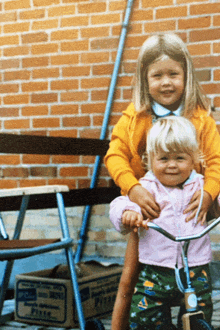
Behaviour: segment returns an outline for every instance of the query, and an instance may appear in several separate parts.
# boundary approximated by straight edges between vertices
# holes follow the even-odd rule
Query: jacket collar
[[[183,106],[181,103],[177,110],[173,111],[171,111],[168,109],[164,107],[158,103],[154,101],[153,100],[152,107],[153,111],[156,116],[159,117],[163,117],[171,115],[181,116],[181,113]]]

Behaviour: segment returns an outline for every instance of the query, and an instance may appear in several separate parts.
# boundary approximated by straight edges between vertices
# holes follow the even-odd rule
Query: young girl
[[[141,48],[138,59],[133,91],[133,100],[116,125],[113,131],[109,149],[105,158],[105,164],[114,181],[121,189],[122,195],[128,194],[129,198],[140,206],[144,219],[153,219],[158,217],[160,213],[160,207],[148,190],[141,186],[138,180],[145,175],[141,159],[145,150],[146,132],[152,127],[152,122],[161,116],[166,116],[171,112],[178,116],[182,116],[190,119],[197,131],[199,142],[199,147],[204,156],[205,166],[195,164],[196,171],[205,175],[203,203],[198,216],[198,221],[204,221],[208,210],[220,191],[220,139],[215,122],[209,114],[209,102],[201,90],[195,76],[192,60],[186,46],[178,36],[169,33],[165,34],[159,34],[148,38]],[[125,262],[113,313],[112,320],[112,330],[122,330],[126,329],[132,294],[138,275],[138,242],[137,233],[131,232],[129,239],[125,257]],[[196,191],[184,212],[187,214],[186,222],[194,218],[199,204],[201,192]]]
[[[194,170],[195,165],[199,162],[199,150],[194,126],[186,118],[173,116],[159,119],[150,130],[147,139],[148,173],[138,182],[151,193],[161,210],[160,215],[154,222],[175,236],[184,236],[197,234],[203,230],[201,223],[197,224],[197,216],[191,222],[185,222],[186,217],[183,213],[194,193],[203,189],[203,176]],[[141,265],[141,271],[132,300],[130,318],[130,328],[139,330],[172,329],[172,325],[169,307],[173,299],[178,300],[183,297],[176,284],[174,268],[180,268],[183,273],[183,263],[181,257],[181,243],[174,242],[151,229],[147,231],[139,228],[139,261]],[[211,279],[208,265],[212,256],[209,235],[207,234],[201,238],[190,242],[188,257],[192,283],[196,290],[199,303],[204,309],[206,320],[210,322],[212,314],[211,287]],[[110,205],[110,219],[118,231],[125,234],[137,226],[147,228],[147,223],[143,217],[140,206],[130,200],[128,196],[122,196],[115,199]]]

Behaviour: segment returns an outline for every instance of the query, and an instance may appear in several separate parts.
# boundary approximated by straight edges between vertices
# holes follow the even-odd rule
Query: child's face
[[[184,90],[185,85],[184,78],[184,71],[180,63],[168,57],[166,57],[149,65],[147,76],[148,83],[149,93],[154,100],[155,101],[165,107],[172,111],[174,111],[179,107]]]
[[[194,167],[193,159],[189,154],[185,153],[168,153],[161,151],[153,156],[152,163],[152,170],[157,178],[163,185],[168,186],[173,186],[171,187],[177,186],[185,182],[190,175]]]

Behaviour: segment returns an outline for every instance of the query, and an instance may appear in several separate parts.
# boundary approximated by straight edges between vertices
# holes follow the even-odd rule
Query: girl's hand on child
[[[134,230],[134,232],[137,232],[138,228],[142,225],[143,220],[143,216],[135,211],[130,210],[126,210],[123,212],[122,219],[122,223],[126,228]]]
[[[140,185],[134,185],[130,190],[128,194],[130,200],[140,206],[144,219],[151,219],[151,220],[159,217],[160,213],[160,208],[158,204],[156,203],[154,198],[150,192],[149,192],[144,188]]]
[[[201,192],[202,191],[197,191],[193,196],[188,206],[184,211],[184,214],[191,212],[187,217],[185,221],[187,222],[193,219],[196,215],[197,210],[200,202]],[[212,199],[209,193],[205,191],[204,190],[203,200],[201,208],[198,216],[197,223],[201,221],[201,225],[203,225],[206,219],[206,216],[209,209],[212,204]]]

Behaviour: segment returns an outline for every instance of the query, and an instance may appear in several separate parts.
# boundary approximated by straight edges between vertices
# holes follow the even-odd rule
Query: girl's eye
[[[165,161],[167,161],[168,158],[166,157],[161,157],[160,160]]]

